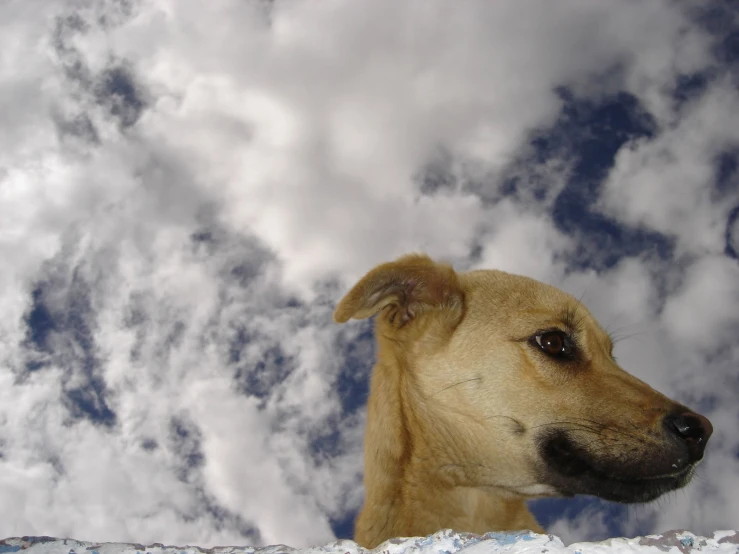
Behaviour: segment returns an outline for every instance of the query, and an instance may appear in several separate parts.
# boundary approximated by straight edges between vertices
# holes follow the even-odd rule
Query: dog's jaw
[[[571,434],[564,430],[551,430],[540,437],[540,454],[545,466],[541,473],[541,479],[549,484],[562,496],[572,496],[580,494],[596,496],[603,499],[623,503],[639,503],[651,501],[666,493],[683,487],[689,483],[700,460],[689,460],[686,452],[676,444],[654,451],[640,459],[634,459],[628,464],[611,460],[601,450],[598,456],[594,456],[579,444]]]

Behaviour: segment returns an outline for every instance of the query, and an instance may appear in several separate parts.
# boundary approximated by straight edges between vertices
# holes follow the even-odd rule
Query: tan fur
[[[341,300],[333,316],[337,322],[376,316],[377,361],[372,374],[365,441],[365,502],[356,523],[355,540],[369,549],[392,537],[426,535],[443,528],[480,533],[495,530],[529,529],[543,532],[525,505],[526,499],[559,494],[549,481],[537,447],[541,429],[568,421],[568,429],[585,437],[589,427],[597,426],[597,456],[647,458],[666,441],[661,419],[678,405],[624,371],[613,361],[611,340],[580,302],[558,289],[525,277],[492,270],[459,273],[422,255],[411,255],[373,269]],[[540,330],[563,325],[568,313],[576,318],[582,360],[565,367],[538,352],[529,339]]]

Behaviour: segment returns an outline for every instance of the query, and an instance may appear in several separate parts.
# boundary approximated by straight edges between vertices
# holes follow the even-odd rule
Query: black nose
[[[702,459],[706,444],[713,431],[712,423],[705,417],[699,414],[691,412],[686,412],[678,414],[672,414],[665,417],[664,424],[668,431],[675,435],[687,445],[690,456],[692,462]]]

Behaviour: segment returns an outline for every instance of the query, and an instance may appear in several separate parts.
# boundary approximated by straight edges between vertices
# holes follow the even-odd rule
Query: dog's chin
[[[640,470],[632,463],[628,470],[622,469],[616,470],[613,463],[607,464],[595,459],[582,449],[564,432],[550,435],[542,440],[540,449],[545,465],[542,476],[542,481],[550,485],[563,496],[592,495],[606,500],[624,503],[641,503],[651,501],[666,493],[683,487],[691,480],[696,464],[688,464],[669,473],[654,473],[647,460],[642,464],[644,469]]]

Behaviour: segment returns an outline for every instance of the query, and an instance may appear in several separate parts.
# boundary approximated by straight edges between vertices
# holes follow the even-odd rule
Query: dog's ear
[[[346,295],[337,306],[333,317],[336,322],[343,323],[352,318],[361,319],[371,317],[387,307],[385,317],[388,322],[398,327],[403,326],[427,310],[448,308],[458,313],[462,312],[463,294],[456,274],[451,266],[434,262],[427,255],[413,254],[402,257],[395,261],[380,265],[363,277]]]

